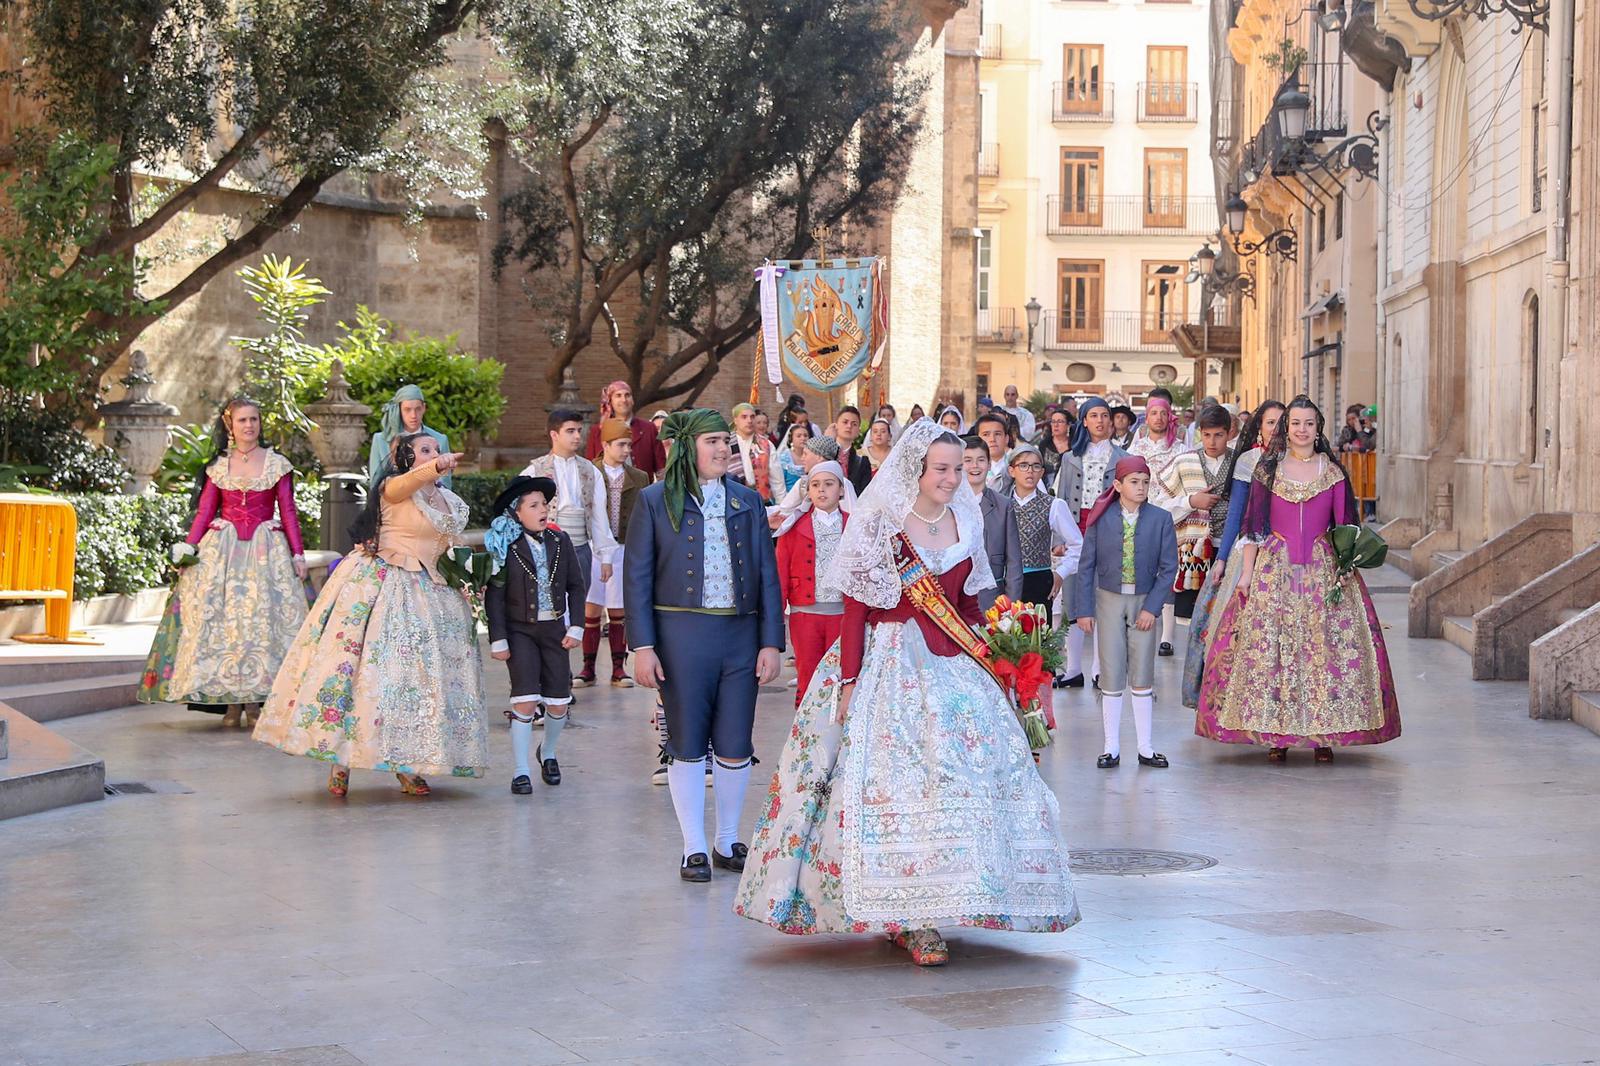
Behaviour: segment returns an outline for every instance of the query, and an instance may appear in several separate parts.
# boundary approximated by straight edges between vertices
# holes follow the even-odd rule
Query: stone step
[[[41,681],[24,684],[10,684],[0,688],[0,701],[36,722],[45,722],[128,706],[136,702],[143,672],[124,672],[115,674],[83,678]]]
[[[1559,626],[1565,624],[1583,613],[1581,609],[1569,608],[1558,612],[1556,625]]]
[[[1433,569],[1436,571],[1462,558],[1467,553],[1459,551],[1437,551],[1432,554]]]
[[[121,675],[142,670],[146,659],[144,655],[108,654],[50,655],[43,654],[34,656],[8,656],[0,660],[0,692],[18,685],[48,682],[61,682]]]
[[[1442,630],[1442,635],[1446,640],[1472,655],[1474,626],[1473,619],[1469,616],[1446,616],[1443,621]]]
[[[1571,716],[1573,721],[1600,735],[1600,691],[1572,692]]]
[[[5,724],[9,745],[9,756],[0,761],[0,820],[104,798],[105,772],[103,760],[63,738],[7,705],[0,703],[0,723]]]

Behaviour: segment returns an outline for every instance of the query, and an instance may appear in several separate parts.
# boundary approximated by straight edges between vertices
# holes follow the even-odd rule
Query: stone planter
[[[370,439],[365,422],[373,409],[352,399],[343,372],[342,360],[334,359],[323,400],[305,406],[304,411],[315,422],[309,434],[311,444],[326,473],[364,471],[366,467],[364,451]]]
[[[101,407],[100,412],[104,421],[106,439],[131,469],[134,478],[127,491],[138,495],[149,487],[166,451],[172,422],[179,412],[175,406],[152,400],[149,394],[155,380],[149,372],[147,357],[143,351],[134,351],[131,357],[129,373],[120,380],[126,391],[124,399]]]

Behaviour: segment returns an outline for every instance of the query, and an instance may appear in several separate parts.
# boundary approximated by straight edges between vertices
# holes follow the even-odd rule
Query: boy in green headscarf
[[[421,432],[431,437],[438,443],[441,454],[450,454],[449,442],[446,435],[424,425],[426,406],[422,391],[416,384],[408,384],[398,389],[391,400],[383,406],[380,430],[374,435],[369,452],[369,489],[376,484],[389,458],[390,443],[403,434]],[[447,475],[439,479],[439,484],[451,488],[452,477]]]

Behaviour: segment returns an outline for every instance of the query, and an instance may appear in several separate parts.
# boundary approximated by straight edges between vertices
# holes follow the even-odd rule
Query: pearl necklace
[[[937,535],[939,528],[938,524],[948,515],[950,508],[946,504],[937,516],[931,519],[927,518],[916,511],[914,506],[910,509],[911,514],[927,526],[930,535]]]

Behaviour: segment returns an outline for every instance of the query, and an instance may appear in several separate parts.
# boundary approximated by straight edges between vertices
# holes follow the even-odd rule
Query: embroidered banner
[[[824,391],[838,389],[879,365],[887,337],[887,295],[882,278],[882,261],[875,256],[855,259],[808,260],[766,264],[757,272],[761,287],[762,332],[758,337],[758,365],[765,363],[771,384],[781,383],[773,374],[777,367],[768,345],[776,340],[783,371],[807,387]]]

